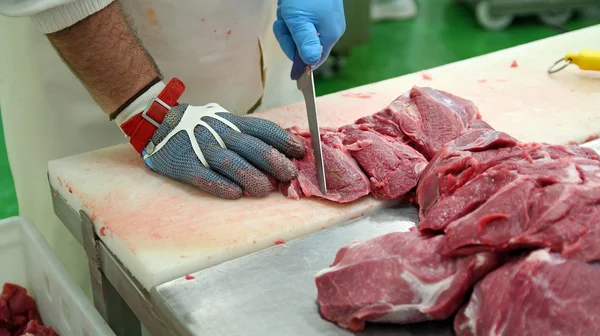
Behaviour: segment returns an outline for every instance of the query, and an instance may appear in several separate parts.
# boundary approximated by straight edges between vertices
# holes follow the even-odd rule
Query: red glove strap
[[[186,88],[183,82],[176,78],[172,78],[168,83],[161,93],[158,95],[157,99],[153,100],[149,108],[146,112],[141,112],[120,125],[124,133],[130,138],[130,142],[137,152],[141,154],[144,148],[151,139],[158,127],[163,121],[165,116],[171,107],[179,105],[177,101],[181,96]],[[162,105],[158,100],[166,104],[169,108]]]

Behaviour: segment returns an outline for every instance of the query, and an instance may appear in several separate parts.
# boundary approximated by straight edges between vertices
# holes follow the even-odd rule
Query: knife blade
[[[312,147],[315,158],[315,166],[319,187],[322,194],[327,194],[327,188],[321,141],[318,119],[316,101],[313,73],[312,69],[304,63],[296,50],[292,67],[291,76],[292,80],[296,80],[298,89],[302,92],[305,101]]]

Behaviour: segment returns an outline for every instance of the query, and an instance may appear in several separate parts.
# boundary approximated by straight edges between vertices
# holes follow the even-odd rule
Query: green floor
[[[370,40],[367,44],[358,46],[351,51],[345,66],[334,80],[320,80],[315,83],[318,95],[335,92],[345,89],[403,75],[518,45],[559,34],[560,30],[544,26],[535,18],[518,18],[510,28],[500,32],[488,32],[479,27],[471,10],[467,7],[450,0],[417,0],[419,7],[417,17],[406,21],[383,22],[373,25]],[[597,12],[588,11],[586,18],[579,14],[563,27],[572,30],[600,23],[600,18]]]
[[[456,5],[452,0],[420,0],[418,17],[410,20],[395,22],[384,22],[375,24],[372,28],[370,42],[353,49],[347,60],[346,65],[338,74],[336,78],[328,80],[317,80],[317,94],[321,95],[406,74],[495,51],[558,34],[560,30],[543,26],[535,19],[518,19],[513,26],[502,32],[486,32],[478,26],[471,11],[461,5]],[[0,126],[0,218],[16,215],[18,211],[16,198],[4,143],[3,131]],[[600,19],[594,14],[586,17],[578,17],[564,26],[572,30],[600,23]]]

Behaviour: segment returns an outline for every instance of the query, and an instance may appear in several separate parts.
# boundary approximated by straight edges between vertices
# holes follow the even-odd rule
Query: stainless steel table
[[[85,213],[76,211],[68,206],[60,195],[52,190],[55,213],[84,247],[88,256],[94,296],[94,304],[117,335],[137,336],[141,334],[141,323],[155,336],[186,335],[347,335],[354,334],[320,318],[316,301],[317,292],[314,280],[315,273],[331,264],[337,251],[354,240],[363,240],[394,231],[406,231],[417,222],[417,208],[406,205],[381,210],[373,214],[272,247],[192,274],[193,280],[177,279],[157,286],[148,292],[141,287],[95,234],[92,222]],[[370,324],[361,335],[452,335],[451,322],[432,322],[407,326]]]

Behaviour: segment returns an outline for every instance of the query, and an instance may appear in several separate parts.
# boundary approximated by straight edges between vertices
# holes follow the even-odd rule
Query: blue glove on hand
[[[305,63],[315,69],[321,65],[327,58],[332,48],[345,31],[346,25],[343,4],[343,0],[278,0],[277,19],[273,27],[274,33],[286,56],[292,60],[297,49],[300,56]]]
[[[147,166],[152,170],[167,177],[195,186],[204,191],[222,198],[235,199],[241,197],[244,191],[252,196],[264,196],[271,192],[273,187],[266,173],[283,182],[289,181],[297,177],[297,169],[288,157],[302,158],[306,152],[302,141],[273,122],[253,117],[239,116],[229,113],[216,103],[203,106],[193,106],[182,104],[171,109],[152,137],[150,145],[142,152]]]

